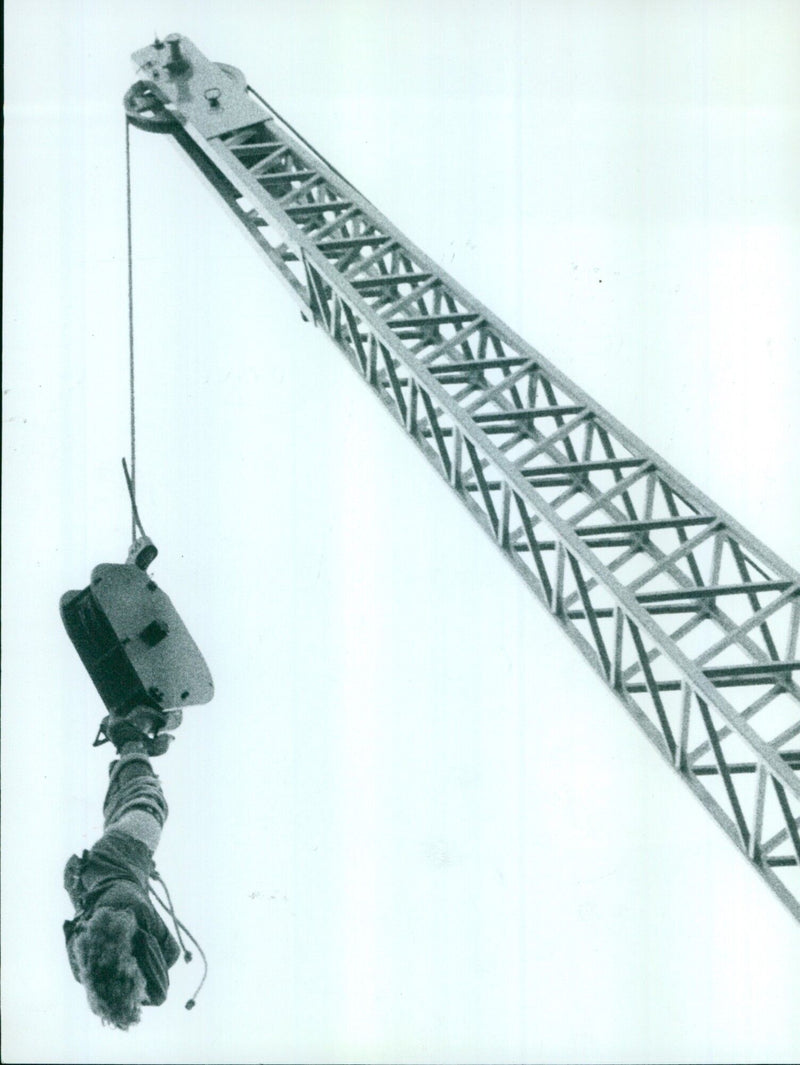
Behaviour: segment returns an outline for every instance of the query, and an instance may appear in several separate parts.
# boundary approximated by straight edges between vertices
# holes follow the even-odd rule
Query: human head
[[[71,949],[81,982],[85,986],[90,1007],[105,1023],[124,1030],[139,1022],[141,1015],[141,1005],[148,1001],[145,977],[134,956],[133,940],[138,928],[135,916],[130,910],[99,906],[71,942]]]

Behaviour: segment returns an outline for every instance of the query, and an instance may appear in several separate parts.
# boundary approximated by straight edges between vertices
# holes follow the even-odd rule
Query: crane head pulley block
[[[130,88],[124,98],[126,112],[132,124],[151,132],[172,132],[176,123],[190,123],[205,137],[218,136],[264,119],[263,109],[248,97],[246,79],[241,71],[229,65],[209,61],[188,39],[177,34],[171,34],[163,41],[159,40],[135,53],[133,59],[144,78]]]

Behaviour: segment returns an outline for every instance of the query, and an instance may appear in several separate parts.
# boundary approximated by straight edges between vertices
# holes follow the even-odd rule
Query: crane
[[[800,575],[678,472],[460,285],[405,236],[257,93],[237,68],[208,60],[188,38],[173,34],[133,53],[138,78],[125,95],[126,120],[138,129],[170,135],[227,206],[299,305],[302,315],[327,334],[503,554],[681,780],[688,786],[755,871],[800,922]]]

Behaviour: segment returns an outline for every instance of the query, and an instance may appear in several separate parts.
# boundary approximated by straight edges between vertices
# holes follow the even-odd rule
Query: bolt
[[[180,48],[181,37],[177,34],[171,34],[164,38],[170,49],[170,58],[167,67],[175,74],[186,70],[189,65]]]
[[[204,95],[207,100],[211,109],[218,109],[220,106],[221,89],[214,87],[206,90]]]

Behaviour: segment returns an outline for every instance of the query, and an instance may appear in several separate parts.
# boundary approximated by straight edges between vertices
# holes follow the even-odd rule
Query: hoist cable
[[[129,369],[129,409],[130,431],[130,474],[125,466],[125,474],[131,499],[132,513],[131,521],[132,533],[132,541],[136,541],[136,532],[137,522],[141,530],[141,524],[138,520],[136,501],[136,434],[134,330],[132,227],[131,163],[130,142],[130,121],[126,116],[125,125],[126,191],[127,242],[127,262]]]
[[[132,511],[132,540],[135,541],[137,537],[137,528],[142,537],[146,537],[139,515],[132,478],[125,459],[123,457],[122,462],[123,470],[130,498]]]

